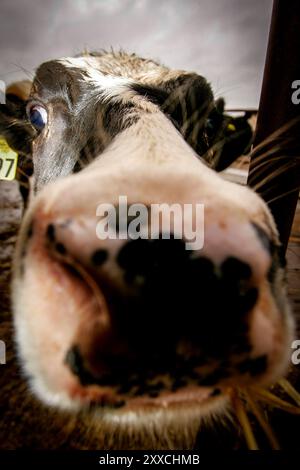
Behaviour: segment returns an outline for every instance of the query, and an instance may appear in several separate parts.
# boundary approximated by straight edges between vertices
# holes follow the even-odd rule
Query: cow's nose
[[[126,240],[120,239],[100,241],[96,238],[87,238],[92,232],[89,224],[72,220],[51,222],[45,230],[46,244],[50,253],[66,267],[71,276],[75,276],[83,282],[88,278],[100,289],[107,303],[110,320],[103,331],[92,330],[85,325],[78,333],[66,355],[66,362],[74,374],[79,376],[83,384],[95,382],[101,383],[101,377],[107,375],[107,370],[114,370],[114,377],[123,375],[125,370],[140,370],[144,368],[162,373],[181,366],[193,368],[197,362],[221,361],[242,354],[243,359],[251,350],[250,332],[252,313],[257,303],[259,295],[259,280],[249,261],[239,258],[237,250],[230,253],[230,245],[223,247],[224,256],[214,258],[212,249],[196,251],[187,250],[185,241],[174,237],[166,238],[162,233],[157,239],[146,239]],[[258,236],[252,231],[253,238]],[[203,382],[208,379],[203,375]]]
[[[123,328],[128,330],[127,334],[139,337],[141,341],[141,346],[151,344],[155,338],[156,347],[173,347],[182,339],[205,348],[207,353],[209,348],[213,353],[215,340],[226,332],[228,342],[244,330],[248,312],[253,308],[257,299],[257,289],[253,283],[251,269],[249,265],[233,257],[228,257],[219,265],[208,258],[187,250],[182,240],[173,239],[144,240],[140,239],[126,243],[118,254],[117,260],[124,274],[124,278],[130,288],[134,287],[134,296],[125,297],[126,310],[130,318],[122,317],[124,321]]]

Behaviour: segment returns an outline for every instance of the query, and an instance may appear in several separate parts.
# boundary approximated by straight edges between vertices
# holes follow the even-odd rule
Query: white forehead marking
[[[76,58],[63,58],[58,61],[68,68],[75,68],[83,71],[87,74],[82,80],[87,83],[89,83],[101,92],[101,95],[104,100],[109,100],[113,98],[121,97],[126,92],[131,92],[129,85],[135,83],[131,79],[109,75],[110,74],[104,75],[98,70],[99,64],[96,58],[92,57],[80,57]],[[136,94],[132,90],[132,95]]]

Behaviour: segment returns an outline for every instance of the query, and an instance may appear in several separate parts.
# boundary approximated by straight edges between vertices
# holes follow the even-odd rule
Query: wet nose
[[[114,369],[117,377],[127,369],[142,369],[146,363],[149,370],[166,371],[180,359],[194,364],[203,361],[223,360],[237,354],[247,354],[251,349],[249,334],[251,323],[251,314],[258,300],[259,288],[257,278],[250,262],[238,257],[238,251],[232,254],[225,243],[223,260],[213,257],[211,250],[187,251],[185,241],[171,236],[167,239],[162,232],[157,239],[115,240],[100,241],[91,237],[87,244],[87,231],[91,236],[91,227],[81,221],[68,220],[51,222],[45,231],[47,247],[50,253],[66,266],[70,275],[78,277],[84,282],[87,275],[101,291],[107,302],[110,319],[108,331],[104,334],[93,331],[87,348],[83,332],[78,335],[67,353],[66,362],[73,373],[79,377],[82,383],[98,382],[104,368]]]
[[[134,287],[134,296],[130,299],[126,298],[125,303],[129,303],[124,310],[130,312],[129,318],[124,317],[123,329],[130,335],[140,336],[141,346],[151,344],[155,338],[156,347],[174,347],[182,338],[195,346],[200,345],[207,353],[215,351],[215,340],[220,345],[219,339],[225,334],[227,347],[233,339],[245,330],[248,312],[253,308],[257,299],[257,290],[252,280],[252,271],[249,265],[234,257],[228,257],[219,266],[209,258],[186,250],[182,240],[160,240],[143,240],[129,241],[119,252],[117,260],[124,274],[124,278],[130,287]]]

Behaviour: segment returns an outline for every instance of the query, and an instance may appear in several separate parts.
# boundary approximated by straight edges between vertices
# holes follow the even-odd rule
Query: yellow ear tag
[[[10,148],[8,144],[4,138],[0,135],[0,180],[6,180],[11,181],[15,179],[17,167],[18,158],[18,154]]]
[[[234,131],[236,131],[236,128],[234,124],[230,123],[229,125],[228,123],[227,129],[233,132]]]

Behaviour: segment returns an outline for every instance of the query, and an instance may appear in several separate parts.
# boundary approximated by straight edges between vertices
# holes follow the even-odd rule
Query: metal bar
[[[300,104],[292,103],[292,96],[295,91],[292,87],[293,82],[300,79],[300,0],[274,0],[265,67],[256,130],[248,180],[248,184],[256,189],[268,203],[276,221],[282,243],[286,249],[297,204],[300,182],[300,120],[293,125],[270,143],[257,147],[270,135],[291,121],[300,116]],[[263,156],[267,150],[274,149],[278,143],[280,149],[270,155]],[[257,166],[263,161],[263,165]]]

